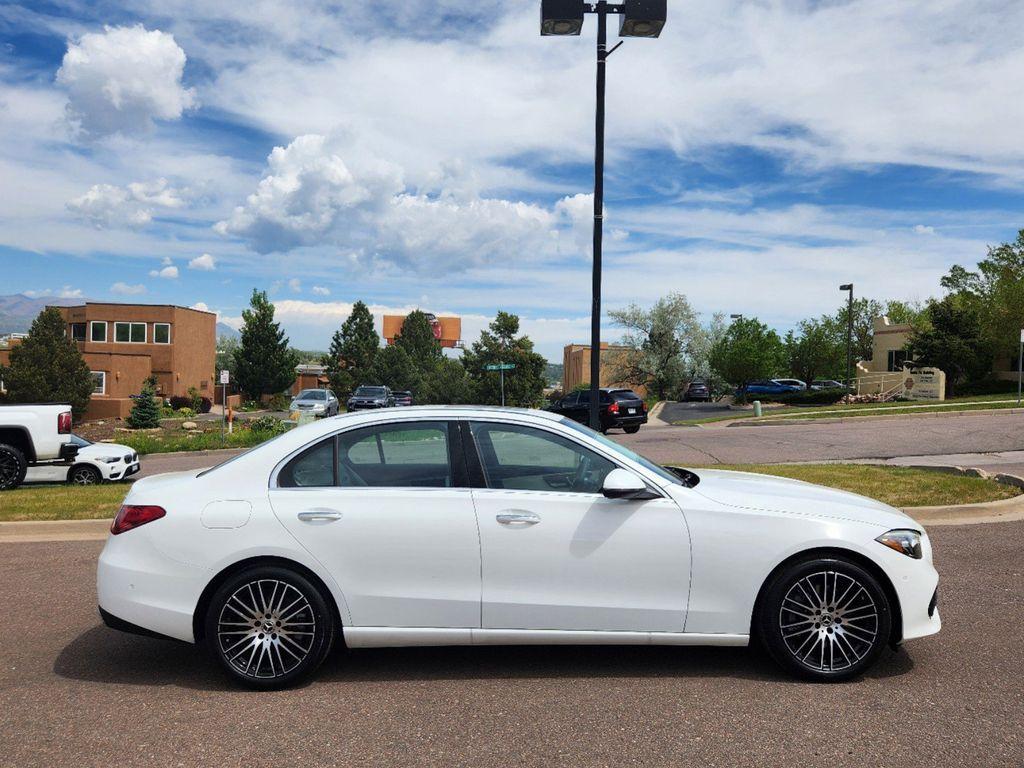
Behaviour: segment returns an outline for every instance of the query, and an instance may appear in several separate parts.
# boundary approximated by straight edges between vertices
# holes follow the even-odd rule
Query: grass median
[[[801,465],[715,465],[710,469],[730,469],[786,477],[837,488],[875,498],[897,507],[951,505],[992,501],[1011,497],[1020,493],[1019,489],[989,480],[916,469],[885,466],[845,464]],[[93,486],[53,485],[24,485],[17,489],[0,493],[0,522],[113,518],[129,489],[126,482]]]
[[[1009,498],[1020,494],[1020,489],[983,478],[963,476],[935,471],[900,467],[857,464],[782,464],[778,465],[713,465],[707,469],[724,469],[779,476],[831,487],[867,496],[899,508],[917,506],[945,506],[994,501]]]

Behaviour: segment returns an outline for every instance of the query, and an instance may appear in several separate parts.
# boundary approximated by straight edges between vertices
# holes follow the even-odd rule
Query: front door
[[[304,451],[283,467],[269,496],[275,513],[287,530],[331,572],[344,593],[354,627],[422,627],[467,628],[480,627],[480,558],[477,525],[470,491],[452,459],[454,453],[463,461],[456,437],[454,449],[447,421],[419,421],[382,424],[343,432]]]
[[[689,537],[684,517],[675,502],[667,498],[644,501],[611,500],[601,494],[603,479],[617,464],[577,442],[543,428],[498,422],[473,422],[470,427],[487,486],[473,491],[480,529],[482,560],[482,628],[683,632],[687,604],[690,564]]]

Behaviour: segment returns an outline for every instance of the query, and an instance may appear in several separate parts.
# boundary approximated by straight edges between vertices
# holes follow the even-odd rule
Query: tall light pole
[[[604,0],[593,3],[580,0],[541,0],[541,35],[546,36],[578,36],[581,32],[585,13],[596,14],[598,18],[597,51],[595,137],[595,162],[591,338],[589,424],[596,430],[600,430],[600,365],[601,343],[600,339],[603,226],[605,116],[606,59],[621,45],[621,41],[609,51],[607,47],[607,15],[621,14],[620,37],[659,37],[667,16],[667,0],[625,0],[621,3],[610,3]]]
[[[848,318],[847,341],[847,348],[846,385],[848,391],[851,388],[852,374],[852,346],[853,324],[853,283],[839,285],[839,291],[848,291]]]

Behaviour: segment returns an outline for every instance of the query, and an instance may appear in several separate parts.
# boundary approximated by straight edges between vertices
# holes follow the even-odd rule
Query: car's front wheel
[[[84,464],[72,466],[68,474],[68,483],[80,485],[93,485],[101,483],[103,478],[100,472],[94,467]]]
[[[847,559],[814,557],[796,563],[776,576],[768,587],[758,611],[758,632],[766,650],[780,665],[799,676],[820,681],[841,681],[860,675],[875,662],[889,640],[892,622],[892,610],[885,592],[873,574]]]
[[[249,687],[264,689],[278,688],[292,684],[312,673],[323,662],[332,647],[335,633],[334,615],[321,591],[304,576],[290,569],[276,566],[257,566],[234,575],[221,584],[213,596],[206,615],[205,636],[207,646],[233,680]]]

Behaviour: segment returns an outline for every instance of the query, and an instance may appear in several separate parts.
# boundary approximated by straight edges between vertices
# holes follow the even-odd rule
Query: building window
[[[154,323],[154,343],[159,344],[170,344],[170,324],[164,323]]]
[[[888,350],[888,372],[894,372],[901,371],[908,356],[906,350]]]
[[[119,343],[146,343],[147,337],[146,323],[126,322],[115,322],[115,341]]]
[[[100,371],[92,371],[91,374],[93,382],[93,395],[105,395],[105,386],[106,372]]]
[[[75,341],[86,341],[86,325],[83,321],[82,323],[71,323],[71,338]]]
[[[90,324],[90,340],[93,342],[107,342],[107,323],[104,321],[92,321]]]

